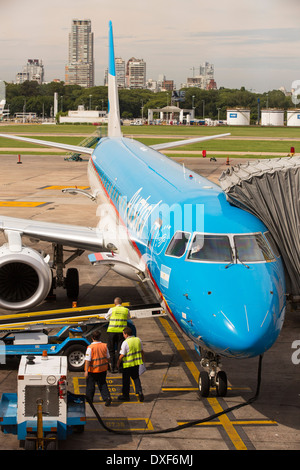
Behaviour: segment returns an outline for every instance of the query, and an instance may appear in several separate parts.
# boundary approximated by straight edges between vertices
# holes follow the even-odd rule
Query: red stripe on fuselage
[[[107,198],[109,202],[113,207],[117,215],[119,220],[123,225],[126,229],[128,237],[132,245],[140,258],[142,258],[142,255],[138,247],[134,241],[130,239],[130,234],[127,227],[114,203],[105,187],[97,169],[97,168],[94,163],[92,158],[91,157],[90,162],[91,162],[93,167],[101,186],[102,187]],[[166,306],[169,313],[178,326],[179,326],[178,322],[166,302],[162,293],[159,288],[148,267],[146,265],[146,268],[153,283],[161,298],[164,302]]]

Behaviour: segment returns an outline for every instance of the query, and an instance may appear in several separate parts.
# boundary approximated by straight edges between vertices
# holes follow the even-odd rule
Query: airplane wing
[[[156,144],[149,147],[153,149],[157,151],[175,147],[191,144],[205,141],[213,139],[225,137],[230,135],[230,133],[227,133],[223,134],[210,136],[200,137],[172,142],[171,142]]]
[[[29,142],[33,144],[47,146],[57,148],[68,151],[79,153],[81,154],[92,155],[94,149],[90,148],[72,145],[55,142],[48,141],[29,138],[14,135],[6,134],[2,134],[1,132],[0,137],[16,140],[20,141]]]
[[[50,242],[90,251],[100,251],[104,246],[104,242],[102,234],[95,228],[81,226],[35,221],[25,219],[2,216],[0,218],[0,231],[4,231],[7,236],[11,232],[18,233],[22,236],[26,236],[38,240]]]

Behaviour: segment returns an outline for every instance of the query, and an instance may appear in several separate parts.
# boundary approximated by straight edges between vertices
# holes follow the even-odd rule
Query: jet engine
[[[23,246],[16,252],[10,248],[8,244],[5,244],[0,247],[0,308],[15,310],[19,310],[31,308],[35,306],[45,299],[51,289],[52,283],[52,273],[48,264],[40,253],[33,249]]]

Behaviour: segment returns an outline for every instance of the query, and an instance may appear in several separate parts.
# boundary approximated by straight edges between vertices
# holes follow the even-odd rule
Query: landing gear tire
[[[74,301],[78,299],[79,291],[79,277],[78,270],[75,268],[69,268],[67,271],[65,281],[65,285],[67,296],[69,299]]]
[[[210,389],[210,381],[209,374],[205,371],[201,371],[199,377],[198,385],[200,396],[204,397],[208,397]]]
[[[227,377],[225,372],[224,371],[220,371],[217,373],[216,380],[216,387],[217,395],[221,397],[225,397],[227,393]]]

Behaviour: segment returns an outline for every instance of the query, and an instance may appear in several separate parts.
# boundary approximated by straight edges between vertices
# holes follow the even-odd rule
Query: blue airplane
[[[89,155],[88,172],[91,191],[87,195],[98,204],[99,225],[94,228],[47,223],[0,216],[0,230],[5,231],[8,242],[0,250],[0,307],[15,310],[28,309],[44,300],[51,286],[52,274],[47,259],[31,248],[23,247],[22,236],[50,241],[56,246],[72,246],[77,249],[90,251],[89,259],[94,266],[107,264],[120,274],[143,283],[155,294],[172,319],[194,344],[204,370],[199,375],[199,391],[202,396],[208,396],[211,386],[215,386],[219,395],[224,396],[227,392],[227,375],[220,367],[220,357],[237,358],[249,358],[261,355],[274,344],[282,328],[286,309],[284,270],[280,255],[268,230],[260,220],[249,213],[231,205],[219,186],[176,163],[164,155],[159,150],[225,136],[229,134],[201,137],[148,147],[137,141],[123,137],[121,130],[112,25],[110,21],[109,26],[109,46],[108,93],[109,100],[108,137],[102,138],[95,149],[86,148],[2,134],[0,136],[71,150]],[[73,272],[65,280],[62,273],[63,263],[60,250],[56,250],[53,259],[57,285],[77,284]],[[11,275],[16,269],[24,281],[17,294]]]

